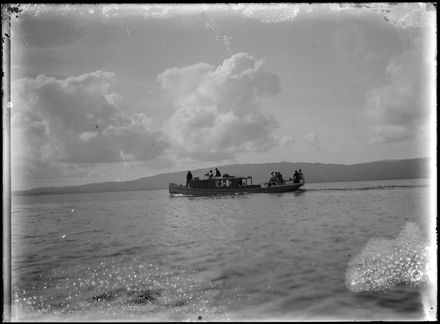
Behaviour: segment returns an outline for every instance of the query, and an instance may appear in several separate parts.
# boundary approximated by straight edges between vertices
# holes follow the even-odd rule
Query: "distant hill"
[[[213,166],[212,169],[218,167],[222,174],[226,173],[237,176],[252,176],[254,184],[267,182],[271,171],[277,171],[281,172],[284,178],[292,177],[293,171],[301,168],[305,176],[306,183],[380,180],[395,179],[404,179],[427,178],[429,174],[428,166],[429,160],[424,158],[413,159],[385,161],[379,161],[349,165],[314,163],[307,163],[303,162],[297,163],[284,162],[274,163],[252,164],[238,164],[219,166]],[[34,195],[43,194],[77,193],[94,192],[123,191],[162,189],[168,189],[168,182],[185,183],[187,169],[180,172],[161,174],[154,176],[141,178],[136,180],[121,182],[112,182],[94,183],[76,186],[39,188],[25,191],[14,192],[14,194]],[[202,178],[207,169],[192,170],[193,177],[200,177]]]

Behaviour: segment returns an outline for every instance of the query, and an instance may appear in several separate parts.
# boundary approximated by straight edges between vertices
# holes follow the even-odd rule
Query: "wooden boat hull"
[[[210,195],[233,194],[256,193],[278,193],[294,191],[299,189],[305,183],[290,183],[279,185],[264,186],[260,185],[254,185],[242,187],[228,188],[221,187],[217,188],[195,188],[187,187],[183,185],[178,185],[170,182],[169,187],[169,193],[172,194],[195,195]]]

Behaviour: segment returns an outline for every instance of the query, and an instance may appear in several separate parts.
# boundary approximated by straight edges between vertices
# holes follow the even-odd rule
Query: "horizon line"
[[[173,173],[179,173],[189,171],[185,169],[185,170],[176,171],[164,172],[149,176],[132,179],[123,180],[115,181],[111,181],[93,182],[75,185],[54,186],[36,187],[28,189],[15,190],[11,190],[10,193],[22,193],[29,192],[34,190],[51,189],[57,189],[73,187],[79,187],[83,186],[103,184],[108,183],[121,183],[139,180],[142,179],[150,178]],[[431,159],[428,157],[418,157],[414,158],[392,159],[377,160],[366,162],[362,162],[349,164],[335,163],[313,162],[290,162],[286,161],[274,162],[248,163],[238,163],[219,165],[215,166],[219,168],[227,166],[242,165],[250,164],[251,165],[276,164],[286,163],[297,164],[304,164],[302,163],[311,164],[336,165],[346,166],[350,166],[364,164],[386,162],[392,162],[409,160],[424,159]],[[193,171],[196,171],[204,169],[214,168],[216,167],[210,167],[206,168],[201,168],[193,169]]]

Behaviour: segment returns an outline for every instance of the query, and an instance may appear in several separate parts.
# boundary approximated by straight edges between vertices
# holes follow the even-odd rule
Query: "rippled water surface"
[[[414,276],[407,280],[394,276],[395,269],[387,268],[385,258],[395,262],[392,256],[377,257],[378,253],[365,250],[371,246],[385,253],[380,244],[392,249],[397,236],[421,249],[418,256],[412,247],[399,262],[410,262],[405,271],[413,265],[419,265],[432,220],[428,202],[430,190],[426,180],[401,180],[395,181],[306,184],[305,189],[294,193],[272,194],[256,194],[208,197],[170,197],[167,190],[12,197],[12,320],[31,321],[62,320],[211,321],[260,320],[360,320],[423,319],[427,310],[423,301],[426,285],[420,284],[420,268],[412,269]],[[384,291],[376,289],[380,284],[368,264],[379,261],[393,277]]]

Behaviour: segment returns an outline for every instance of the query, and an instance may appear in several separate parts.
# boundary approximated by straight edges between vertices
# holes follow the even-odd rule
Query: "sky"
[[[311,4],[159,5],[143,4],[53,5],[35,4],[21,5],[19,14],[10,16],[11,164],[12,190],[19,190],[47,186],[65,186],[107,181],[124,181],[163,173],[215,167],[236,163],[307,162],[350,164],[381,160],[435,157],[436,101],[436,11],[432,4],[410,3],[356,5],[315,3]]]

